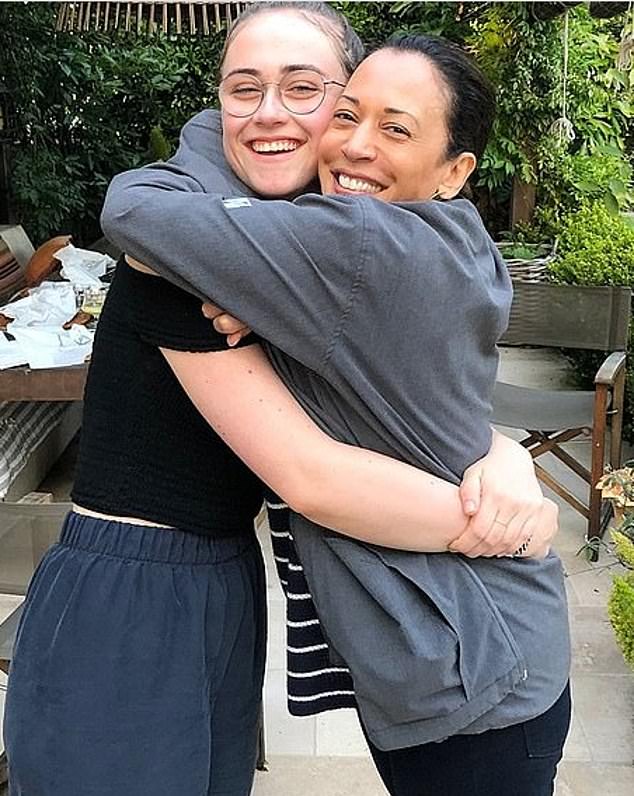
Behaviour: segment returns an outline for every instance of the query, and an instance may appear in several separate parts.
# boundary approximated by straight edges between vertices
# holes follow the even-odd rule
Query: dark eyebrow
[[[403,115],[409,117],[418,127],[419,123],[414,115],[404,110],[388,107],[387,106],[384,110],[385,113],[393,115]]]
[[[417,119],[410,113],[406,111],[390,107],[386,107],[382,110],[387,114],[396,115],[404,115],[410,118],[418,125]],[[344,93],[340,95],[340,99],[344,99],[348,101],[352,104],[358,107],[360,103],[358,99]]]
[[[312,64],[289,64],[280,68],[283,73],[289,73],[297,71],[314,71],[324,78],[324,73],[319,68]],[[224,79],[235,74],[243,74],[260,78],[261,71],[253,68],[239,67],[228,72],[223,78]]]

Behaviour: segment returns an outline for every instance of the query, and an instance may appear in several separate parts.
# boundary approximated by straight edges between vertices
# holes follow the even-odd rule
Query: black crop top
[[[158,347],[191,352],[226,351],[226,337],[215,332],[211,323],[201,314],[201,301],[158,277],[139,272],[119,261],[96,332],[86,388],[78,467],[72,497],[75,503],[101,513],[135,517],[201,534],[228,536],[253,532],[253,520],[262,504],[262,484],[201,417],[178,382]],[[247,337],[245,345],[258,341],[256,337]]]

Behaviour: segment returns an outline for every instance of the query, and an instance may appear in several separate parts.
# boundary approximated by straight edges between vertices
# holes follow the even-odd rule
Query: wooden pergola
[[[221,29],[226,28],[237,18],[248,3],[223,0],[216,2],[207,2],[200,0],[196,2],[57,2],[56,30],[69,32],[100,31],[109,33],[122,32],[140,35],[161,33],[168,36],[183,35],[198,35],[209,36]]]

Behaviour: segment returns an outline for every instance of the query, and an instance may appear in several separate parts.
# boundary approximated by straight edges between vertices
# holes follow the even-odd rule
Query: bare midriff
[[[173,527],[135,517],[130,517],[111,515],[94,511],[73,503],[73,512],[89,517],[122,523],[160,528],[173,529]]]

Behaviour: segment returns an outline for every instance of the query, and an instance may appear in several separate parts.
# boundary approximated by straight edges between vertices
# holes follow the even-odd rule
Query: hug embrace
[[[551,548],[558,510],[541,495],[528,452],[491,429],[491,398],[498,362],[496,345],[507,323],[512,293],[508,274],[474,207],[461,193],[483,153],[494,117],[494,95],[478,68],[459,48],[444,40],[418,35],[396,36],[366,58],[355,32],[328,3],[252,4],[230,29],[221,62],[220,111],[203,111],[186,124],[174,158],[114,177],[101,218],[105,235],[123,252],[98,326],[88,382],[73,511],[29,587],[7,694],[5,733],[12,796],[248,796],[252,785],[266,642],[266,593],[261,555],[252,524],[268,489],[277,568],[288,597],[289,705],[299,716],[347,706],[356,708],[378,772],[392,796],[546,796],[551,793],[570,719],[568,622],[562,567]],[[253,329],[235,345],[226,337],[226,315],[211,323],[201,309],[210,301]]]

